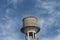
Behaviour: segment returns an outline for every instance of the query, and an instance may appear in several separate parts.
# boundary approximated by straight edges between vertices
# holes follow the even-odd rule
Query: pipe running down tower
[[[29,17],[25,17],[23,20],[23,27],[21,28],[21,32],[25,34],[25,36],[26,40],[37,40],[36,36],[36,32],[37,34],[40,30],[39,26],[38,25],[38,21],[36,17],[30,16]]]

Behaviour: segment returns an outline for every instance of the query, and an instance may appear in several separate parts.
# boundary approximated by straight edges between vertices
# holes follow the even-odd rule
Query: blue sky
[[[37,36],[39,39],[40,40],[60,40],[60,0],[0,0],[0,40],[25,40],[25,36],[24,38],[25,35],[21,33],[21,31],[20,30],[23,25],[22,23],[22,19],[25,17],[30,16],[34,16],[38,18],[38,22],[39,26],[41,29],[39,33],[38,32]]]

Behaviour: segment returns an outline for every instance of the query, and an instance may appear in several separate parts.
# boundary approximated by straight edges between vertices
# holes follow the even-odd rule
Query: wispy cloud
[[[59,40],[59,37],[60,37],[59,35],[60,35],[59,33],[59,31],[56,31],[59,28],[59,25],[60,23],[59,23],[60,21],[59,21],[60,19],[59,18],[60,18],[59,14],[60,15],[60,12],[55,9],[57,6],[60,5],[60,3],[55,1],[41,1],[41,0],[39,0],[37,1],[37,5],[35,6],[39,11],[37,11],[38,16],[40,14],[41,15],[42,14],[42,17],[40,16],[38,23],[39,22],[39,25],[41,29],[39,33],[40,36],[39,36],[41,39],[40,40]],[[42,14],[42,12],[44,12],[44,10],[48,12],[46,12]],[[40,9],[45,9],[41,11]],[[37,8],[40,8],[40,9]],[[49,14],[49,15],[46,14]],[[46,16],[48,16],[46,17]],[[53,31],[53,30],[55,30]],[[46,15],[46,16],[45,16]],[[54,34],[55,33],[55,34]],[[51,36],[51,37],[50,37]],[[53,36],[53,37],[52,36]],[[52,38],[51,37],[52,37]]]
[[[22,0],[7,0],[9,6],[10,5],[11,5],[15,8],[17,8],[18,3],[22,4],[21,3],[24,1]]]
[[[1,29],[0,34],[1,39],[0,37],[0,39],[5,40],[21,40],[23,39],[19,38],[18,34],[20,33],[16,31],[18,29],[19,32],[18,26],[17,26],[19,22],[18,23],[18,19],[14,18],[15,19],[10,18],[10,15],[9,17],[7,13],[9,13],[9,10],[6,14],[5,16],[7,16],[1,19],[5,21],[2,23],[0,23],[0,31]],[[1,37],[1,36],[2,36],[3,37]]]
[[[43,38],[39,40],[60,40],[60,34],[55,37],[53,38]]]

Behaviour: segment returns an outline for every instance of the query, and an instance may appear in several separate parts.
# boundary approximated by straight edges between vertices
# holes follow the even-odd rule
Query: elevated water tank
[[[29,17],[25,17],[23,20],[23,28],[22,26],[21,30],[23,33],[27,33],[27,31],[28,31],[31,30],[29,31],[34,30],[37,34],[40,30],[40,28],[39,27],[37,18],[33,16],[27,16]]]

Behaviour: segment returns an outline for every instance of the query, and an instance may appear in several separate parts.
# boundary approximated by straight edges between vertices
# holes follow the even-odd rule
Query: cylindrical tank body
[[[35,27],[33,26],[37,27],[38,27],[37,18],[30,16],[23,19],[23,27],[28,27],[30,26]]]
[[[40,28],[39,29],[37,18],[32,16],[28,16],[30,17],[25,17],[23,20],[23,28],[22,26],[21,30],[23,33],[27,33],[27,31],[35,31],[36,33],[39,32]]]

